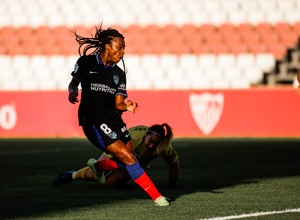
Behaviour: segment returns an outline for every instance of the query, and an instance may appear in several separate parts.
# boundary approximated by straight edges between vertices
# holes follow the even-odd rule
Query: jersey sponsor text
[[[102,84],[95,83],[91,83],[91,90],[94,91],[107,92],[105,93],[115,94],[116,91],[117,90],[106,85]]]

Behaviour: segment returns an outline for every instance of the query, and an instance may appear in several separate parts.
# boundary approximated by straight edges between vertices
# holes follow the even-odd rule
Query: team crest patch
[[[199,128],[205,135],[209,135],[215,127],[217,124],[222,114],[224,102],[224,95],[221,93],[213,94],[205,92],[206,93],[200,94],[195,94],[193,93],[189,95],[189,100],[190,108],[193,118],[195,122]]]
[[[116,85],[117,84],[119,83],[119,76],[115,75],[113,75],[113,79]]]
[[[111,139],[116,139],[117,137],[117,133],[113,131],[107,134]]]

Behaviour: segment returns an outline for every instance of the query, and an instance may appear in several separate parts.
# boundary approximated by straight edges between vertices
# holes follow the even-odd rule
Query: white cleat
[[[170,203],[166,197],[162,196],[158,197],[158,198],[154,200],[155,205],[158,206],[169,206],[170,204]]]
[[[96,160],[92,158],[88,160],[87,164],[93,171],[95,176],[95,180],[100,184],[104,184],[105,182],[105,178],[104,171],[97,171],[94,166],[95,163],[97,163],[97,160]]]

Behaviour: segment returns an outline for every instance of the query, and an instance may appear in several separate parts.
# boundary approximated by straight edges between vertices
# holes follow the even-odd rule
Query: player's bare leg
[[[158,191],[154,184],[140,165],[136,158],[132,152],[128,147],[124,145],[122,141],[118,140],[106,148],[107,152],[113,155],[117,158],[123,163],[133,181],[139,185],[154,201],[156,205],[161,206],[166,206],[170,204]],[[103,161],[99,161],[88,164],[93,170],[95,172],[107,169],[107,165],[104,169],[104,165]],[[113,167],[112,168],[116,169],[115,165],[119,166],[117,163],[115,164],[111,164]]]

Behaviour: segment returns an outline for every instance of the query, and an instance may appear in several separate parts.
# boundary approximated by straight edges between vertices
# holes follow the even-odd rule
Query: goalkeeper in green
[[[176,151],[172,146],[171,141],[173,137],[173,133],[171,127],[166,123],[162,124],[156,124],[149,127],[147,126],[137,126],[129,128],[128,130],[132,139],[136,157],[141,165],[145,170],[149,169],[152,161],[158,157],[162,157],[166,161],[169,166],[169,176],[167,188],[176,188],[176,186],[179,170],[179,157]],[[76,171],[73,170],[61,173],[54,179],[54,185],[59,185],[72,182],[76,180],[95,181],[94,171],[89,167],[87,166]],[[126,182],[131,179],[126,169],[124,168],[120,168],[106,171],[105,182],[99,185],[104,188],[115,187],[122,187],[126,186]],[[105,160],[106,164],[110,165],[110,161],[113,163],[119,162],[109,154],[103,153],[98,160]]]

